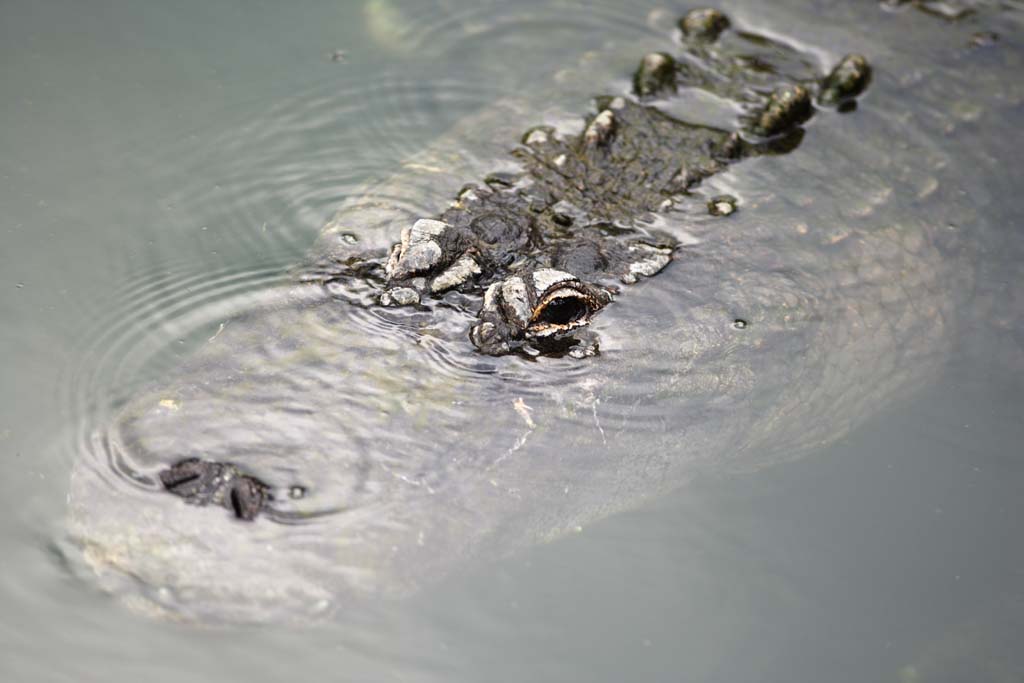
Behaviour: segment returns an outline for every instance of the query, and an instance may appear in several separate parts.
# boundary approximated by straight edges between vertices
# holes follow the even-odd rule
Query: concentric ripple
[[[360,79],[333,79],[267,104],[264,111],[246,113],[246,119],[217,135],[202,135],[178,152],[181,167],[197,169],[196,174],[180,173],[186,180],[171,188],[165,201],[179,222],[215,226],[229,241],[234,234],[245,258],[288,253],[295,262],[339,204],[374,179],[384,177],[461,117],[497,97],[495,92],[448,79],[432,80],[373,73]]]
[[[283,287],[289,284],[287,272],[278,265],[268,264],[261,267],[250,264],[245,269],[227,268],[212,272],[199,272],[183,264],[169,263],[159,271],[143,271],[130,278],[110,300],[107,313],[82,335],[85,342],[65,384],[67,391],[65,399],[71,414],[82,417],[74,450],[100,456],[107,448],[96,451],[95,447],[109,445],[101,426],[109,422],[116,411],[140,385],[162,376],[180,362],[182,354],[202,343],[211,341],[240,313],[274,300]]]
[[[431,0],[413,3],[393,0],[371,0],[363,7],[368,30],[381,45],[405,53],[437,56],[462,51],[472,52],[478,47],[474,41],[484,42],[492,49],[520,45],[536,51],[536,45],[551,37],[564,34],[610,36],[650,30],[651,8],[649,4],[634,1],[618,3],[614,7],[576,0],[549,3],[542,7],[524,4],[515,6],[493,0],[477,3],[470,7],[447,0]]]

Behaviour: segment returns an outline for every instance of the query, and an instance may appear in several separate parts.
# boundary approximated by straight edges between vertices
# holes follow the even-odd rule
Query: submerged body
[[[763,157],[750,163],[749,192],[739,212],[726,220],[688,214],[688,198],[652,217],[631,212],[632,229],[667,235],[676,246],[674,264],[649,282],[630,290],[594,323],[602,339],[601,354],[592,358],[545,357],[531,364],[519,356],[488,357],[474,352],[465,336],[480,312],[480,293],[455,289],[414,309],[380,307],[379,298],[393,285],[402,250],[385,279],[361,269],[366,254],[394,239],[396,226],[413,224],[400,202],[352,203],[326,228],[304,282],[269,296],[266,305],[239,319],[183,366],[175,380],[135,399],[108,435],[119,464],[140,486],[113,494],[96,462],[76,468],[71,489],[72,535],[102,580],[144,608],[195,617],[262,620],[327,611],[361,595],[400,594],[449,571],[470,557],[492,557],[552,537],[683,483],[699,472],[747,469],[789,458],[842,433],[877,406],[928,376],[949,350],[949,332],[972,281],[960,258],[966,247],[957,231],[949,229],[949,206],[929,201],[959,177],[925,135],[889,149],[903,131],[897,123],[864,107],[785,157]],[[274,515],[243,526],[225,512],[192,506],[159,493],[158,472],[185,457],[237,464],[270,487]],[[508,102],[476,119],[417,161],[414,171],[444,189],[449,173],[465,181],[473,164],[455,167],[444,155],[456,141],[500,133],[532,112],[529,103]],[[747,125],[771,136],[779,108],[745,101],[742,79],[732,78],[715,97],[734,99]],[[786,178],[795,175],[818,177],[815,194],[790,194]],[[408,173],[391,181],[391,188],[413,187]],[[922,86],[917,96],[937,95]]]

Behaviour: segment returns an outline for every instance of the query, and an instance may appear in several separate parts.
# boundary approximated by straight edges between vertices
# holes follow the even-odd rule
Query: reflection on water
[[[851,272],[883,314],[861,348],[845,348],[842,324],[802,320],[845,356],[846,382],[877,376],[882,397],[919,362],[932,379],[926,392],[799,462],[744,477],[705,479],[643,508],[581,529],[583,533],[453,577],[405,602],[346,603],[317,628],[203,631],[140,619],[79,578],[90,571],[62,542],[69,471],[84,450],[100,456],[92,465],[104,487],[123,489],[140,512],[152,497],[154,463],[125,462],[116,438],[98,431],[142,388],[169,375],[198,349],[240,337],[236,320],[294,304],[290,273],[339,204],[397,199],[409,213],[432,214],[450,197],[449,189],[379,184],[454,122],[553,77],[563,85],[537,110],[585,111],[591,94],[628,87],[628,72],[645,50],[672,49],[672,24],[680,10],[642,3],[369,2],[342,7],[313,4],[300,12],[103,5],[90,11],[56,2],[5,6],[0,75],[6,93],[1,196],[8,247],[0,252],[4,355],[0,445],[5,455],[0,490],[12,512],[1,524],[8,569],[0,585],[0,672],[6,680],[119,680],[143,674],[155,680],[336,675],[353,679],[724,680],[767,679],[914,680],[1016,680],[1023,666],[1006,635],[1021,623],[1020,544],[1014,536],[1023,474],[1014,452],[1022,434],[1011,409],[1020,399],[1020,248],[1004,228],[1020,222],[1014,127],[1020,119],[1018,8],[1004,2],[954,24],[920,13],[822,3],[812,13],[787,5],[726,4],[740,27],[791,38],[829,64],[845,51],[864,50],[880,68],[879,81],[858,114],[819,120],[792,161],[758,160],[700,190],[740,196],[742,210],[725,225],[686,209],[675,228],[715,248],[667,273],[599,320],[606,364],[481,358],[465,351],[468,314],[457,299],[414,313],[329,304],[368,296],[354,290],[300,292],[305,307],[282,328],[322,350],[321,364],[286,378],[295,390],[337,389],[316,412],[346,422],[335,435],[313,419],[273,438],[279,449],[305,448],[303,465],[284,467],[268,453],[262,465],[277,484],[321,482],[289,505],[294,512],[345,511],[392,485],[442,489],[455,474],[429,457],[454,433],[483,438],[473,415],[490,414],[488,441],[466,450],[484,473],[524,447],[553,454],[566,434],[591,434],[602,447],[639,439],[701,443],[686,421],[721,409],[714,397],[774,370],[737,364],[732,375],[694,373],[685,385],[657,384],[672,369],[673,357],[647,357],[639,370],[616,367],[639,346],[622,330],[652,329],[679,316],[680,302],[704,301],[708,334],[735,334],[712,304],[760,283],[755,276],[721,279],[738,260],[764,264],[765,254],[735,254],[726,247],[773,230],[787,236],[756,245],[792,249],[805,236],[854,250],[844,227],[885,238],[890,217],[906,229],[939,228],[945,255],[973,253],[971,267],[925,274],[926,258],[898,263],[882,252],[867,260],[879,273]],[[321,556],[327,539],[366,520],[336,525],[328,515],[288,529],[290,554],[224,573],[228,581],[256,570],[287,579],[290,563],[330,575],[357,569]],[[908,328],[884,318],[900,297],[883,286],[895,263],[947,285],[942,304],[925,284],[912,299],[944,320]],[[262,421],[241,410],[237,418],[179,438],[209,454],[261,437]],[[289,351],[286,334],[275,344],[215,363],[209,379],[241,370],[269,379]],[[969,296],[981,312],[955,331],[964,352],[944,371],[930,365],[950,344],[916,345],[936,330],[954,330],[952,304]],[[854,393],[811,386],[784,399],[820,404],[821,425],[834,425],[834,411],[870,412]],[[378,416],[434,406],[414,440]],[[558,395],[559,387],[587,386],[594,368],[608,368],[619,393]],[[685,389],[690,401],[627,402],[633,388],[648,384],[662,391]],[[254,398],[242,388],[237,395],[208,395],[198,408],[235,408]],[[794,446],[830,439],[810,422],[788,426]],[[465,139],[467,176],[493,161]],[[799,277],[836,278],[829,263],[806,263]],[[880,355],[888,334],[910,340],[902,356]],[[986,29],[1000,32],[997,43],[970,50],[970,36]],[[758,445],[738,433],[728,440],[757,460]],[[794,387],[806,386],[808,362],[790,367]],[[353,453],[347,462],[309,454],[310,434],[319,453]],[[401,579],[432,570],[412,556]],[[193,410],[191,402],[167,395],[166,411]],[[528,426],[558,414],[556,434]],[[143,585],[157,603],[175,603],[156,585]],[[940,86],[955,102],[933,109],[910,102],[938,103]],[[408,366],[434,371],[409,387]],[[346,395],[345,374],[370,391]],[[858,322],[802,301],[835,321]],[[355,197],[368,182],[382,194]],[[864,32],[856,22],[889,22]],[[836,191],[839,176],[856,191]],[[343,64],[324,56],[344,49]]]

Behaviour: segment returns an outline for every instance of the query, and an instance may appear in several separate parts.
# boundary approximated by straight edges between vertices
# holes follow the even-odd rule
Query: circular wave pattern
[[[390,173],[462,115],[487,104],[497,93],[445,79],[435,81],[373,74],[359,81],[324,82],[305,92],[291,93],[281,101],[267,105],[265,110],[216,136],[201,136],[182,150],[187,158],[177,164],[198,169],[195,174],[184,173],[165,202],[177,213],[179,222],[216,226],[221,234],[234,235],[249,254],[288,253],[294,260],[304,251],[338,205],[351,196],[361,194],[363,186]]]
[[[171,263],[158,272],[144,271],[129,279],[112,299],[108,313],[82,335],[86,340],[64,386],[68,390],[63,400],[72,415],[80,416],[72,452],[78,454],[90,453],[98,468],[110,467],[130,479],[134,479],[105,430],[117,411],[142,384],[164,375],[178,363],[183,353],[204,341],[211,341],[240,313],[273,300],[277,292],[290,283],[286,271],[277,265],[252,266],[239,269],[226,268],[215,272],[198,272],[185,265]]]
[[[365,7],[364,12],[370,34],[386,46],[401,52],[442,56],[470,51],[479,43],[500,47],[504,45],[522,46],[535,51],[538,43],[549,39],[549,35],[558,33],[598,36],[620,36],[639,32],[647,33],[656,28],[663,28],[662,12],[652,11],[650,5],[638,2],[620,2],[612,6],[575,0],[543,4],[519,3],[513,6],[493,0],[466,6],[446,0],[411,3],[392,0],[370,0]]]

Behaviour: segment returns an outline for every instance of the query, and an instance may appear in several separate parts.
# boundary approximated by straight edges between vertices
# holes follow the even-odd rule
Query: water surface
[[[956,330],[955,350],[920,388],[841,439],[796,461],[741,476],[699,479],[683,490],[581,529],[575,535],[457,575],[405,601],[380,603],[308,628],[203,629],[142,618],[83,579],[61,551],[69,471],[100,425],[139,388],[173,370],[183,357],[222,332],[221,324],[279,286],[336,208],[369,182],[387,177],[428,142],[497,98],[550,77],[553,67],[618,42],[607,71],[663,44],[678,7],[661,11],[645,2],[557,3],[382,2],[306,4],[301,8],[235,3],[6,3],[0,13],[0,82],[4,92],[0,136],[2,378],[0,494],[8,504],[0,528],[6,567],[0,587],[0,675],[10,681],[282,679],[286,676],[357,680],[894,680],[1021,680],[1024,664],[1013,635],[1024,630],[1023,552],[1016,523],[1022,515],[1021,400],[1020,200],[1005,190],[1020,179],[1016,126],[1020,121],[1019,6],[994,4],[957,23],[908,7],[894,11],[870,5],[855,13],[887,37],[901,32],[904,43],[871,58],[884,65],[883,82],[908,84],[964,64],[1005,75],[1006,88],[982,94],[1008,102],[999,120],[974,109],[964,93],[948,138],[928,142],[963,167],[969,189],[949,222],[977,216],[994,232],[978,238],[973,322]],[[785,32],[791,16],[803,16],[799,31],[836,54],[885,42],[826,3],[735,3],[725,6],[736,18],[768,32]],[[1006,175],[969,177],[982,158],[1002,160]],[[997,31],[996,43],[971,52],[966,46],[979,31]],[[907,132],[936,113],[915,108],[907,101]],[[575,83],[564,97],[585,109],[588,89]],[[779,179],[790,188],[813,188],[812,179]],[[772,178],[756,170],[740,183]],[[921,63],[905,60],[920,45]]]

